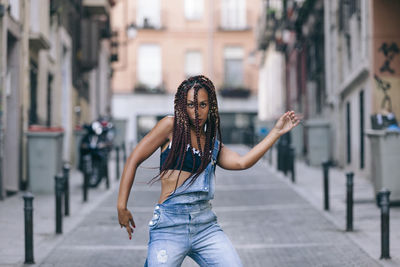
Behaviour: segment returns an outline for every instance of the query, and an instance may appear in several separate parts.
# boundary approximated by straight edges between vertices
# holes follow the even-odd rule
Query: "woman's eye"
[[[208,105],[206,103],[202,103],[199,105],[203,108],[204,108]]]
[[[191,108],[195,106],[194,105],[193,103],[187,103],[187,107]]]

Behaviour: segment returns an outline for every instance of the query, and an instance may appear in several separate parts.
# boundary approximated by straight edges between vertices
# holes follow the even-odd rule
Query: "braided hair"
[[[178,184],[179,176],[182,170],[184,160],[189,150],[194,159],[194,155],[193,149],[187,149],[188,145],[192,148],[190,125],[190,120],[187,111],[187,97],[189,89],[194,89],[195,124],[195,128],[197,144],[200,151],[201,163],[198,169],[194,172],[195,162],[193,161],[191,180],[188,186],[194,183],[198,176],[204,171],[211,159],[214,142],[217,136],[221,139],[220,120],[216,95],[215,88],[211,80],[202,75],[197,75],[184,80],[179,86],[175,95],[174,104],[174,123],[171,150],[160,169],[160,174],[153,178],[149,183],[153,183],[161,179],[162,176],[167,173],[169,169],[178,168],[179,172],[175,187],[175,191]],[[198,91],[203,88],[207,91],[209,103],[209,113],[205,125],[205,134],[206,138],[205,145],[203,150],[200,143],[201,127],[199,123],[198,106]]]

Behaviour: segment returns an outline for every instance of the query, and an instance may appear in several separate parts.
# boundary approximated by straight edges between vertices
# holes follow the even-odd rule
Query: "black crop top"
[[[192,155],[193,154],[189,151],[186,153],[182,168],[182,172],[183,171],[194,173],[197,171],[201,164],[201,160],[200,151],[199,151],[194,148],[192,148],[193,150],[194,160]],[[160,159],[160,171],[171,149],[171,142],[165,150],[161,152]],[[181,160],[179,156],[174,167],[171,169],[178,170],[180,170],[179,165]],[[194,168],[192,171],[193,165],[193,160],[195,161],[194,164]],[[188,145],[187,149],[188,151],[191,145]]]

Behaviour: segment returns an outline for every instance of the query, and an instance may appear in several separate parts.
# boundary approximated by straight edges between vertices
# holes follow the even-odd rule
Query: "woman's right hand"
[[[131,212],[127,209],[118,209],[118,217],[119,223],[121,227],[125,227],[127,232],[128,232],[129,238],[130,240],[132,237],[132,235],[134,231],[135,225]]]

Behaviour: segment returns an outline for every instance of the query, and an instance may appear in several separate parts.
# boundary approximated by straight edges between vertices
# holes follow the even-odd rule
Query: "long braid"
[[[153,178],[149,183],[153,183],[159,180],[171,169],[179,168],[179,172],[174,191],[176,190],[186,154],[188,149],[188,145],[192,147],[190,128],[190,121],[187,112],[187,94],[190,89],[194,88],[195,120],[195,125],[196,139],[201,158],[201,163],[198,169],[194,173],[194,163],[193,161],[191,180],[188,186],[190,186],[204,170],[207,166],[211,159],[212,148],[214,144],[213,141],[218,138],[221,142],[220,120],[216,95],[215,88],[212,82],[206,77],[202,75],[198,75],[189,78],[180,84],[175,95],[174,104],[174,124],[171,148],[165,161],[161,167],[160,174]],[[198,91],[204,88],[207,92],[209,100],[209,115],[206,122],[206,130],[205,134],[206,138],[204,149],[202,148],[200,140],[201,130],[199,125],[198,108]],[[194,159],[193,149],[190,150]]]

